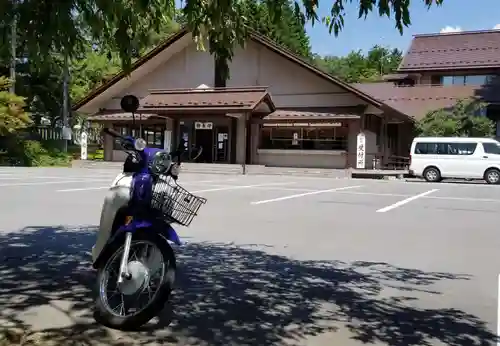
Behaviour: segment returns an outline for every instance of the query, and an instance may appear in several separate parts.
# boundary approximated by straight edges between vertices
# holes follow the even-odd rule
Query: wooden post
[[[381,134],[382,154],[382,159],[381,166],[384,168],[387,162],[387,139],[388,141],[387,134],[387,115],[383,113],[381,124]]]
[[[245,175],[246,173],[246,168],[248,145],[248,137],[249,139],[248,133],[249,113],[245,113],[244,116],[244,149],[243,147],[244,156],[242,166],[242,174]]]

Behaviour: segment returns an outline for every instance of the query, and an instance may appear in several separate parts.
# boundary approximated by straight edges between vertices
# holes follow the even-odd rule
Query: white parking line
[[[376,212],[380,213],[384,213],[388,211],[392,210],[408,203],[419,198],[421,198],[439,190],[440,189],[433,189],[428,191],[402,200],[378,210]]]
[[[218,188],[209,189],[194,191],[191,192],[194,193],[200,193],[218,191],[232,190],[241,189],[246,189],[255,188],[263,186],[282,185],[288,185],[295,184],[295,182],[286,182],[280,183],[282,182],[272,183],[260,184],[252,185],[236,186],[238,185],[233,186],[229,186]]]
[[[77,176],[28,176],[4,177],[0,175],[0,181],[5,180],[21,180],[42,179],[47,179],[52,180],[56,179],[63,180],[86,179],[90,179],[109,180],[113,180],[114,177],[94,176],[89,177]]]
[[[92,182],[103,181],[103,179],[88,179],[84,180],[81,179],[77,180],[72,180],[58,181],[40,182],[24,183],[4,184],[0,184],[0,187],[8,187],[23,186],[40,185],[57,184],[78,183]]]
[[[110,184],[106,186],[92,187],[78,188],[64,189],[60,190],[56,190],[56,192],[71,192],[86,191],[90,191],[108,189],[110,188]],[[215,182],[221,182],[223,181],[221,180],[202,180],[200,181],[185,181],[180,185],[193,185],[210,183]],[[222,180],[225,182],[231,181],[235,181],[237,179],[225,179],[227,180]],[[219,185],[214,185],[217,186],[221,186]],[[229,186],[225,186],[223,187],[227,187]]]
[[[452,200],[470,202],[477,202],[496,203],[500,203],[500,199],[475,198],[461,197],[437,196],[422,196],[421,199],[442,200]],[[369,192],[339,191],[338,194],[357,195],[379,196],[382,197],[411,197],[414,195],[406,194],[383,193]]]
[[[359,188],[363,186],[349,186],[347,187],[343,187],[324,190],[313,191],[304,193],[286,196],[272,199],[258,201],[252,202],[249,204],[256,205],[281,201],[296,198],[324,193],[331,192],[340,191],[350,189]]]
[[[70,192],[85,191],[96,190],[109,189],[110,187],[110,185],[106,186],[94,187],[81,188],[65,189],[60,190],[56,190],[56,192]]]
[[[255,187],[255,189],[269,190],[288,191],[311,192],[320,191],[317,189],[297,188],[293,188],[275,187],[270,186],[268,187]]]

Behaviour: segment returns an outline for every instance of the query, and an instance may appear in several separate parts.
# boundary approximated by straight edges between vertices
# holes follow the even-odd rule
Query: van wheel
[[[484,180],[489,184],[500,184],[500,170],[492,168],[487,170],[486,171],[484,175]]]
[[[428,182],[437,182],[441,181],[441,176],[440,172],[437,168],[433,167],[429,167],[424,170],[423,175],[424,179]]]

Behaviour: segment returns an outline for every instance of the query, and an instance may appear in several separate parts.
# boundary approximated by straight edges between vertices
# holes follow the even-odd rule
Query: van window
[[[428,142],[426,143],[417,143],[415,147],[415,154],[419,154],[440,155],[471,155],[474,153],[477,146],[477,143],[472,142],[468,143],[432,143]]]
[[[483,143],[483,148],[485,153],[490,154],[500,154],[500,147],[498,144],[492,143]]]

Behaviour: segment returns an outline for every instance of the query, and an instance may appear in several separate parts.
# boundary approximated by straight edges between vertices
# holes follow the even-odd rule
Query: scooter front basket
[[[206,203],[206,199],[192,194],[177,183],[172,177],[163,175],[158,177],[153,187],[151,206],[154,209],[160,212],[166,222],[176,223],[185,226],[189,226],[196,215],[201,206]]]

